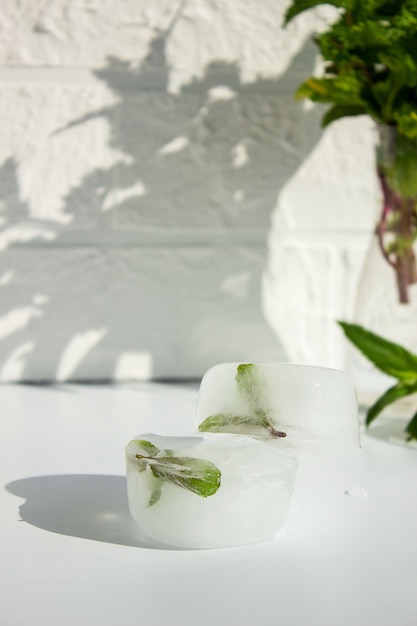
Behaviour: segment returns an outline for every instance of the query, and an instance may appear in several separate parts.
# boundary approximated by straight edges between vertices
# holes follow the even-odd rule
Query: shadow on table
[[[122,545],[154,549],[165,549],[167,547],[140,536],[138,530],[130,515],[127,502],[126,481],[125,476],[103,475],[47,475],[20,479],[6,485],[7,491],[26,500],[19,508],[22,520],[36,527],[52,532],[87,539]]]

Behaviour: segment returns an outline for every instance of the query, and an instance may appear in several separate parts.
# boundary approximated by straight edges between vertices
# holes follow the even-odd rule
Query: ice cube
[[[293,454],[320,454],[360,448],[358,412],[355,388],[350,378],[343,371],[315,366],[274,363],[243,364],[233,363],[224,363],[213,367],[203,376],[197,404],[196,420],[199,431],[216,433],[227,432],[244,433],[272,440],[284,451]]]
[[[167,437],[151,434],[145,434],[130,442],[126,448],[127,481],[129,505],[132,516],[138,525],[141,537],[151,543],[155,542],[170,546],[189,548],[211,548],[252,544],[272,539],[285,522],[295,479],[297,459],[278,453],[263,441],[244,436],[227,436],[215,439],[199,437]],[[187,463],[176,468],[179,459],[199,459],[214,465],[220,472],[220,487],[211,495],[204,497],[170,480],[161,480],[159,471],[154,471],[160,458],[165,465],[162,471],[170,471],[170,459],[172,463],[173,472],[187,470]],[[188,479],[193,471],[192,466]]]

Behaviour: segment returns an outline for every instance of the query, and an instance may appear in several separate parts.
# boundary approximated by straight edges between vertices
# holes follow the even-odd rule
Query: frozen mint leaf
[[[216,493],[220,486],[221,476],[221,472],[214,464],[209,461],[201,459],[189,457],[163,457],[149,460],[150,468],[154,476],[164,481],[171,482],[200,496],[205,498]]]
[[[146,456],[154,456],[159,453],[159,449],[150,442],[146,440],[135,440],[134,443],[141,448],[141,449]]]
[[[148,508],[154,505],[160,500],[161,494],[161,489],[162,481],[159,481],[159,485],[155,487],[151,494],[148,504]]]
[[[263,414],[257,414],[243,415],[223,414],[219,414],[207,417],[198,427],[200,432],[227,433],[244,434],[258,436],[273,436],[278,437],[286,434],[275,430]]]
[[[258,435],[265,435],[265,425],[253,415],[216,414],[208,417],[199,425],[198,430],[201,432],[226,433],[242,433]]]
[[[148,479],[147,484],[150,492],[150,496],[147,504],[147,508],[148,508],[154,505],[160,500],[162,491],[163,481],[159,478],[154,475],[149,469],[148,471],[147,477]],[[146,463],[146,460],[143,461]]]
[[[269,392],[265,378],[257,365],[249,363],[238,364],[235,378],[239,393],[246,402],[248,409],[247,414],[221,413],[207,417],[198,427],[200,432],[231,433],[270,437],[285,437],[286,433],[276,429],[268,416],[267,400]]]
[[[214,464],[206,460],[189,457],[175,457],[172,450],[161,451],[147,441],[135,442],[139,444],[142,450],[149,450],[153,455],[141,454],[135,454],[139,471],[150,470],[150,486],[151,494],[148,506],[152,506],[158,502],[161,496],[161,489],[164,482],[171,482],[202,497],[207,497],[214,494],[220,486],[221,472]]]
[[[387,374],[397,378],[405,384],[412,384],[417,382],[417,355],[410,352],[401,346],[369,331],[358,325],[344,322],[338,322],[349,340],[379,369]]]
[[[259,370],[258,366],[254,364],[240,364],[237,368],[235,379],[240,393],[247,402],[251,410],[254,411],[262,410],[264,408],[266,391],[266,382]]]

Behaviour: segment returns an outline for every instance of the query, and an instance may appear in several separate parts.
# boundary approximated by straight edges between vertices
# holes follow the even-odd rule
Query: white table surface
[[[386,440],[390,424],[387,420],[362,437],[363,451],[340,458],[309,458],[301,462],[289,518],[286,525],[274,541],[247,547],[203,551],[151,549],[138,543],[127,507],[124,472],[124,446],[134,435],[150,431],[163,434],[189,434],[193,428],[197,386],[146,384],[118,387],[70,386],[42,387],[15,385],[0,387],[1,431],[0,467],[3,486],[0,499],[1,545],[0,626],[375,626],[417,626],[417,451]],[[368,496],[348,496],[345,492],[352,487],[366,488]]]

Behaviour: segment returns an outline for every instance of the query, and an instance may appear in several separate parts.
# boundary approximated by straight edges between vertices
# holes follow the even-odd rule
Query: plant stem
[[[386,261],[393,267],[395,271],[399,302],[403,304],[409,303],[409,285],[417,282],[417,271],[416,256],[412,247],[415,228],[414,202],[413,198],[402,198],[390,189],[382,169],[378,167],[378,175],[383,195],[383,206],[380,219],[376,229],[376,233],[381,252]],[[389,253],[384,243],[384,237],[389,231],[393,234],[395,244]],[[388,220],[393,222],[393,226],[389,226]]]
[[[416,263],[415,255],[412,246],[413,237],[412,236],[412,214],[413,202],[410,198],[399,199],[399,206],[398,210],[399,214],[398,235],[401,241],[400,248],[397,253],[396,273],[399,298],[401,303],[409,303],[409,285],[415,282],[416,274],[415,261]]]
[[[270,433],[273,438],[278,438],[287,437],[286,433],[282,431],[276,430],[268,418],[264,410],[263,411],[262,409],[255,412],[257,416],[260,420],[262,424]]]
[[[378,175],[383,195],[383,205],[380,219],[377,225],[376,230],[380,251],[387,262],[395,269],[396,265],[389,255],[384,244],[384,236],[387,230],[387,220],[390,214],[394,211],[392,193],[387,184],[381,168],[378,168]]]
[[[268,428],[269,432],[270,432],[272,437],[275,438],[282,438],[287,436],[285,432],[276,430],[271,424]]]

